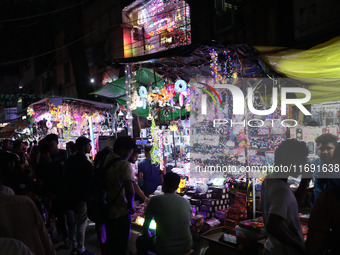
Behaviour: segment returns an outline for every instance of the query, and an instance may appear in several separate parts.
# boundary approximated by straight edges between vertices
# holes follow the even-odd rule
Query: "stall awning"
[[[103,109],[110,109],[114,108],[114,105],[100,102],[87,100],[74,98],[64,97],[48,97],[50,98],[45,98],[31,104],[29,107],[37,106],[38,105],[45,104],[50,102],[54,104],[56,106],[58,106],[63,103],[83,103],[81,104],[92,106]]]
[[[306,85],[312,96],[309,102],[311,104],[334,101],[339,100],[340,96],[340,37],[336,37],[331,40],[313,47],[307,50],[286,50],[263,57],[270,65],[273,69],[287,77],[292,78]]]
[[[28,127],[28,125],[27,123],[20,120],[14,120],[9,123],[4,127],[0,130],[0,133],[5,133],[9,134],[10,133],[15,133],[13,132],[19,129],[21,130]]]
[[[126,107],[126,78],[125,76],[109,83],[95,91],[90,94],[111,98],[115,99],[118,103],[124,107]],[[157,88],[161,88],[165,85],[161,75],[153,70],[146,68],[142,68],[137,70],[136,69],[136,73],[133,77],[133,85],[137,90],[139,86],[143,86],[149,89],[150,87],[154,88],[159,87]],[[146,118],[149,113],[148,107],[145,108],[139,107],[132,112],[138,116]],[[174,109],[172,118],[175,119],[186,113],[186,110]],[[162,121],[171,120],[171,116],[165,117],[160,109],[157,110],[160,111],[160,116]]]
[[[115,99],[121,102],[126,100],[126,78],[125,76],[116,80],[106,84],[106,85],[91,93],[94,95],[98,95],[106,97]],[[157,73],[152,71],[153,70],[143,68],[136,71],[136,75],[133,78],[133,82],[135,87],[143,86],[147,87],[152,86],[162,87],[164,83],[161,76]]]

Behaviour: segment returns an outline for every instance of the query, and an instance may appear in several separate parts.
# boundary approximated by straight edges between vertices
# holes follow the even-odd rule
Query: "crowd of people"
[[[105,168],[105,198],[109,208],[107,216],[104,222],[96,222],[97,235],[101,249],[101,254],[126,254],[130,236],[131,222],[131,216],[134,212],[134,205],[135,195],[142,202],[150,202],[148,196],[155,191],[162,182],[163,178],[158,165],[151,162],[150,153],[151,145],[145,146],[145,159],[139,162],[138,169],[133,170],[141,150],[130,136],[118,137],[112,147],[106,147],[96,155],[93,161],[88,156],[91,150],[91,139],[81,136],[74,142],[68,142],[65,150],[58,148],[59,140],[57,135],[50,134],[38,142],[34,141],[29,149],[27,143],[19,140],[14,141],[8,140],[3,140],[0,155],[0,249],[12,249],[14,253],[43,255],[56,254],[52,241],[58,236],[62,236],[65,249],[70,249],[73,255],[90,255],[95,254],[85,248],[85,234],[90,214],[93,210],[90,203],[92,195],[96,173]],[[190,218],[185,218],[188,234],[190,222]],[[169,242],[175,237],[175,233],[168,233]],[[186,215],[190,207],[189,203],[184,199],[186,206]],[[56,229],[52,228],[51,219],[56,221]],[[184,240],[176,244],[189,246]],[[173,185],[178,187],[179,182]],[[158,224],[163,224],[161,219]],[[180,178],[176,173],[176,178]]]
[[[106,147],[97,154],[93,162],[88,156],[91,150],[91,139],[81,136],[74,142],[67,142],[66,150],[58,149],[58,135],[50,134],[38,142],[33,142],[29,149],[27,142],[4,140],[0,153],[0,249],[12,250],[16,254],[30,254],[43,255],[56,254],[53,244],[53,233],[49,232],[51,219],[56,219],[57,231],[63,238],[65,248],[70,250],[73,255],[93,255],[85,246],[85,235],[88,219],[93,209],[89,201],[92,197],[95,177],[100,171],[104,171],[104,185],[103,196],[108,209],[104,220],[96,222],[97,235],[102,254],[126,254],[131,231],[131,216],[134,212],[135,197],[146,203],[145,220],[141,237],[137,239],[138,254],[146,254],[151,251],[161,254],[191,254],[192,240],[190,231],[191,208],[188,201],[175,193],[181,180],[180,176],[170,171],[163,177],[158,165],[152,163],[150,155],[151,146],[144,147],[145,159],[138,163],[138,170],[133,168],[141,151],[130,136],[121,136],[116,139],[112,147]],[[275,151],[275,166],[300,166],[313,165],[324,171],[315,171],[312,176],[300,171],[290,171],[286,176],[276,172],[268,175],[262,183],[261,194],[261,208],[268,239],[263,253],[276,255],[285,254],[340,254],[340,249],[337,243],[340,227],[340,188],[338,176],[340,161],[340,146],[337,142],[337,137],[330,134],[323,134],[316,139],[318,159],[308,162],[308,149],[304,142],[292,138],[281,143]],[[303,202],[311,177],[315,184],[313,195],[310,200],[312,210],[309,222],[309,230],[306,243],[302,233],[299,217],[298,206]],[[287,181],[289,175],[295,177],[302,174],[302,178],[298,190],[294,193]],[[149,237],[149,224],[153,218],[157,223],[156,236]],[[163,195],[148,197],[162,184]]]
[[[316,138],[318,158],[308,163],[308,149],[305,142],[299,141],[295,139],[290,139],[283,142],[279,145],[275,152],[275,165],[280,166],[285,166],[291,169],[300,169],[308,171],[291,171],[284,176],[282,173],[275,172],[267,176],[262,184],[261,193],[261,207],[266,231],[268,239],[265,245],[264,254],[268,255],[293,254],[306,254],[310,255],[325,254],[340,254],[340,246],[336,243],[339,239],[340,227],[340,223],[338,215],[340,215],[340,180],[339,176],[340,150],[340,144],[337,143],[337,137],[331,134],[323,134]],[[304,238],[301,227],[298,209],[305,199],[306,191],[312,177],[314,180],[314,190],[309,201],[312,208],[308,225],[308,232],[306,242],[304,242]],[[299,188],[294,194],[287,181],[289,176],[297,177],[302,174],[302,178]],[[310,169],[314,169],[312,176]],[[312,165],[320,167],[311,168]]]

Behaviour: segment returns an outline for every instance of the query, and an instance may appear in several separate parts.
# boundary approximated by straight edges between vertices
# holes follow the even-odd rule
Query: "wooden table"
[[[230,245],[226,243],[222,242],[219,241],[219,239],[225,231],[227,229],[223,227],[219,227],[208,231],[202,234],[200,237],[205,240],[208,241],[209,245],[209,254],[213,255],[224,254],[233,255],[237,255],[244,254],[241,247],[237,246],[236,247],[231,244]]]

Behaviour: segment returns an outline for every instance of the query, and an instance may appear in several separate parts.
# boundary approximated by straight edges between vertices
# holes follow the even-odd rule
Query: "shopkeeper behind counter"
[[[155,191],[160,184],[161,186],[161,178],[160,165],[158,164],[153,164],[151,160],[151,156],[150,152],[153,146],[147,145],[144,150],[145,155],[145,159],[141,161],[138,165],[138,178],[141,179],[143,178],[143,185],[142,189],[145,194],[147,197]]]

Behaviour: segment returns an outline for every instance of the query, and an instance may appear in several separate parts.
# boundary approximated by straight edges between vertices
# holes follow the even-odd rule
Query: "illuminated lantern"
[[[63,125],[60,123],[58,123],[57,126],[57,128],[63,128]]]
[[[179,97],[179,104],[182,108],[183,107],[184,95],[181,93]]]
[[[155,230],[156,228],[156,223],[154,219],[152,219],[149,226],[150,229]]]
[[[173,131],[179,130],[178,129],[178,128],[176,124],[172,124],[174,125],[170,126],[170,130]]]
[[[142,226],[143,226],[145,218],[144,220],[144,217],[138,216],[135,221],[136,224]]]
[[[187,83],[183,80],[177,80],[175,83],[175,91],[179,93],[183,93],[186,92],[187,88]]]
[[[139,96],[142,98],[147,98],[148,94],[147,89],[143,86],[142,85],[139,89]]]
[[[49,129],[53,128],[52,127],[52,123],[49,119],[46,123],[46,127]]]
[[[137,106],[136,103],[132,103],[130,107],[132,111],[133,110],[136,110]]]
[[[150,112],[148,116],[147,115],[147,120],[152,120],[153,118]]]
[[[51,131],[52,134],[54,134],[58,135],[58,131],[56,127],[53,127]]]

